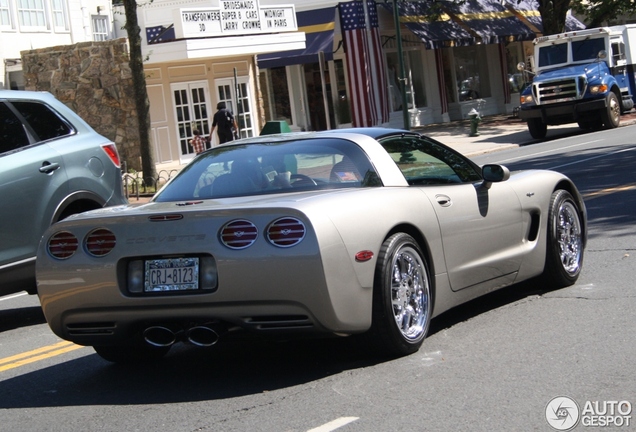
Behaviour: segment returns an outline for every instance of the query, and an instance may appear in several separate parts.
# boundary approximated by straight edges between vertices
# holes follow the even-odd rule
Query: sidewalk
[[[514,147],[533,141],[527,129],[526,123],[509,115],[497,115],[482,118],[477,128],[478,136],[470,136],[470,121],[466,120],[430,125],[414,128],[413,130],[435,139],[467,156],[473,156]]]
[[[433,138],[451,147],[469,157],[543,141],[532,138],[524,121],[509,115],[499,115],[495,116],[484,117],[478,127],[479,136],[470,137],[470,124],[468,120],[422,126],[413,130]],[[583,133],[576,123],[556,126],[548,126],[547,139],[561,135]],[[621,115],[620,127],[636,124],[636,111]]]

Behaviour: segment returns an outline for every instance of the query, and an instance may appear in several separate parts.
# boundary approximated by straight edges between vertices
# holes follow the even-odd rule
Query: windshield
[[[343,139],[323,138],[279,142],[242,144],[218,147],[197,157],[172,180],[154,199],[159,202],[282,193],[306,190],[344,188],[357,188],[381,185],[379,178],[367,156],[356,144]]]
[[[563,64],[568,63],[568,47],[571,47],[571,54],[572,62],[593,61],[597,59],[600,51],[606,50],[604,38],[597,38],[593,39],[587,39],[570,42],[565,42],[546,46],[539,48],[538,63],[538,67],[543,67]]]

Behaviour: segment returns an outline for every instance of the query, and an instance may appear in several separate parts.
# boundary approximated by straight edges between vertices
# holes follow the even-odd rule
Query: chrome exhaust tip
[[[168,347],[172,345],[176,342],[177,337],[175,333],[168,328],[161,326],[152,326],[144,330],[143,335],[145,341],[149,344],[156,347]]]
[[[188,341],[194,345],[201,347],[209,347],[215,345],[219,339],[219,335],[216,331],[209,327],[203,326],[196,326],[191,328],[187,332],[186,337]]]

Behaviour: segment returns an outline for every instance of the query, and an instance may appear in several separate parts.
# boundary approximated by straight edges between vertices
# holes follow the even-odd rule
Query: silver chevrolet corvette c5
[[[580,275],[586,238],[586,209],[573,181],[558,172],[541,170],[512,172],[500,165],[479,166],[443,144],[414,132],[377,128],[273,135],[247,139],[216,147],[196,157],[145,205],[106,208],[74,216],[52,226],[42,238],[36,262],[38,293],[48,323],[58,337],[93,347],[100,356],[112,362],[132,362],[160,358],[178,341],[206,347],[242,331],[272,335],[349,335],[369,332],[371,340],[390,355],[405,355],[419,350],[433,317],[455,306],[496,289],[534,277],[548,289],[572,285]]]

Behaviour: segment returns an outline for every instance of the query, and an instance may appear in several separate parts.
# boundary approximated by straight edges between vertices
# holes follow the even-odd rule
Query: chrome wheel
[[[395,254],[392,265],[392,273],[391,296],[395,323],[405,339],[414,340],[421,338],[428,320],[429,306],[429,290],[425,267],[417,251],[410,247],[404,247]]]
[[[548,223],[546,257],[543,279],[548,288],[560,288],[574,284],[578,278],[582,269],[585,241],[584,212],[570,193],[564,190],[557,190],[552,195]]]
[[[382,352],[391,355],[405,355],[418,351],[427,334],[432,313],[432,289],[428,267],[418,243],[409,234],[397,233],[386,239],[379,252],[374,281],[373,318],[370,334],[372,342],[380,348]]]
[[[565,201],[560,207],[558,213],[556,226],[560,260],[564,270],[571,275],[577,274],[580,270],[582,251],[582,231],[577,209],[571,201]]]

